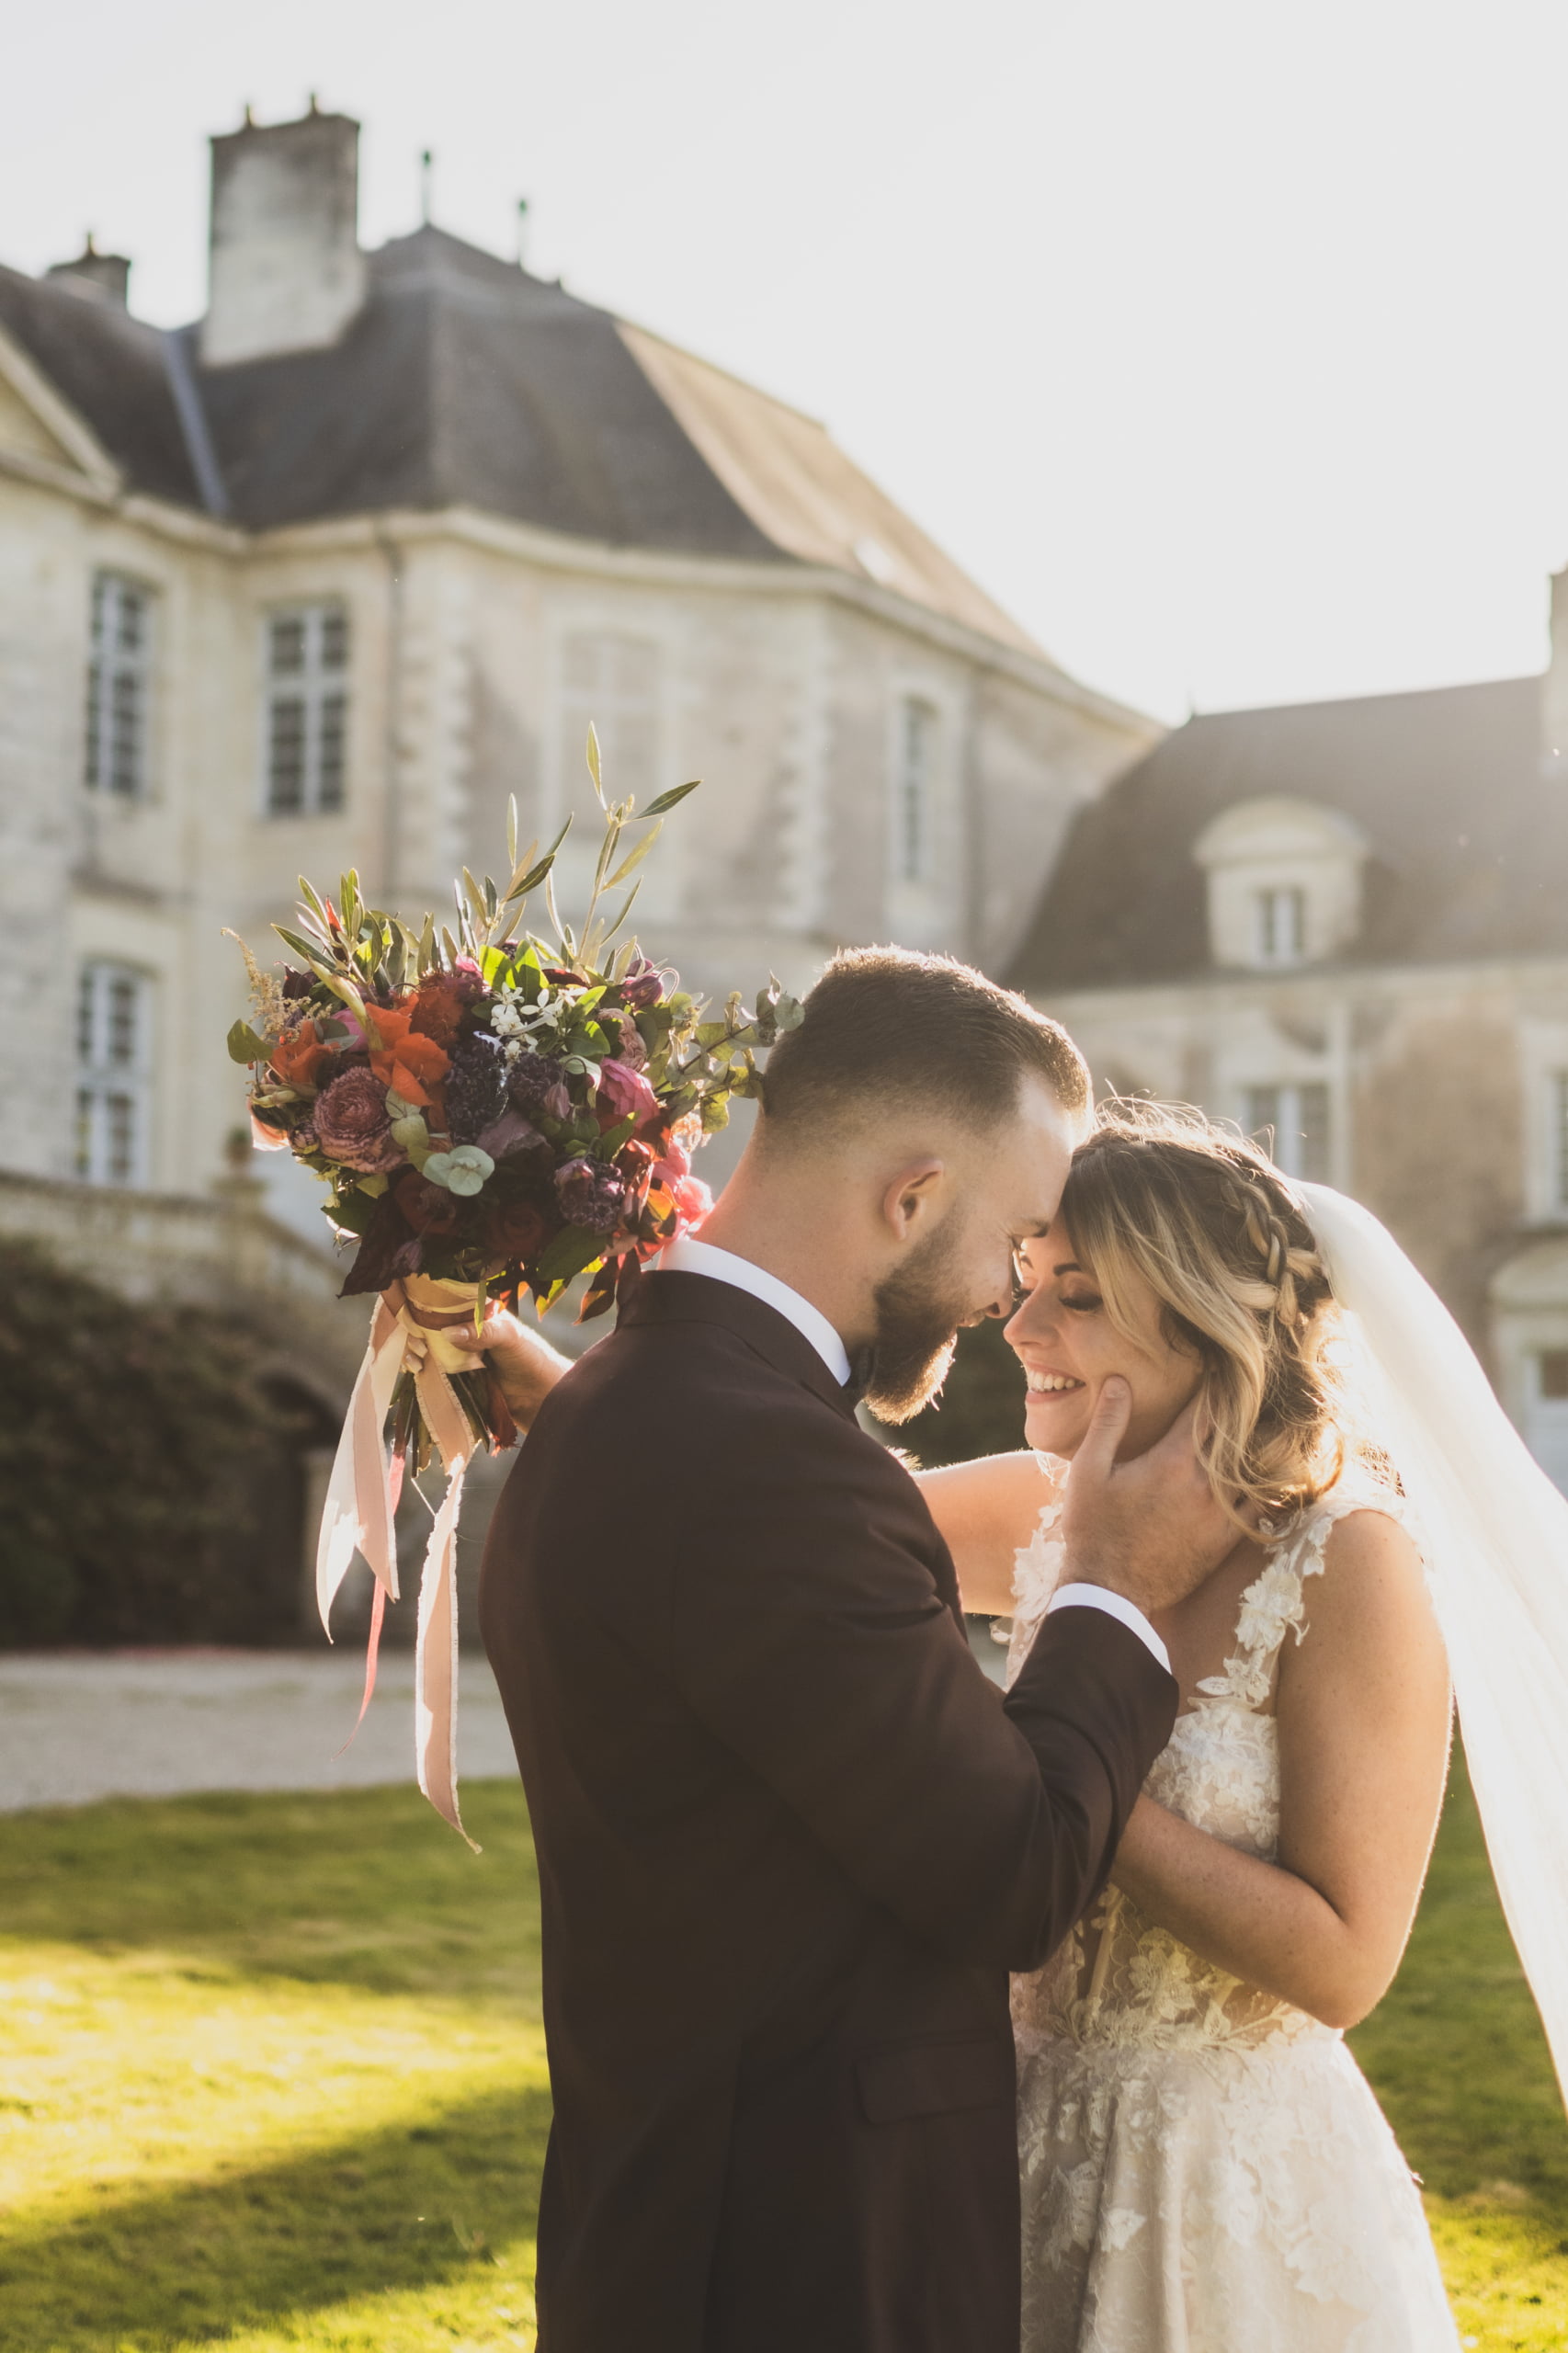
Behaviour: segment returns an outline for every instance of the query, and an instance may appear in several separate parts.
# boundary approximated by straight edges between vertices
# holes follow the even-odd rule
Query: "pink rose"
[[[387,1173],[402,1164],[405,1156],[392,1136],[386,1086],[368,1069],[353,1068],[334,1078],[316,1099],[312,1115],[320,1148],[327,1156],[364,1174]]]
[[[659,1109],[658,1100],[645,1076],[624,1063],[612,1058],[601,1063],[597,1102],[598,1108],[612,1114],[610,1125],[631,1113],[641,1120]]]

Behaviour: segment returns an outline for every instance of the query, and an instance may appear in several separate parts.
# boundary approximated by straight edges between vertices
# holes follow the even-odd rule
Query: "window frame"
[[[294,599],[267,608],[261,616],[261,675],[260,814],[270,823],[342,815],[348,801],[348,743],[354,631],[348,601],[338,595]],[[279,797],[279,716],[285,710],[297,712],[294,764],[297,798]],[[291,627],[299,631],[299,660],[292,666],[278,660],[279,634]]]
[[[1303,883],[1270,881],[1255,885],[1253,892],[1253,926],[1256,969],[1268,971],[1297,968],[1307,961],[1308,892]],[[1281,938],[1278,918],[1282,906],[1290,910],[1285,937]]]
[[[145,1189],[151,1182],[154,1004],[153,977],[144,968],[115,957],[93,956],[84,959],[78,968],[75,1068],[76,1136],[74,1160],[77,1180],[109,1189]],[[117,1051],[116,1027],[129,1020],[124,1051]],[[123,1120],[117,1139],[117,1115]]]
[[[90,575],[87,654],[82,773],[83,789],[97,797],[132,804],[151,799],[153,787],[153,714],[156,665],[159,591],[153,583],[112,566],[97,566]],[[140,637],[129,645],[124,639],[123,616],[128,602],[140,608]],[[131,708],[130,728],[122,740],[120,722],[128,699]],[[121,770],[121,753],[129,745],[128,768]],[[113,615],[113,643],[105,623]]]
[[[1335,1143],[1333,1089],[1326,1078],[1307,1078],[1251,1082],[1243,1086],[1243,1131],[1260,1143],[1264,1131],[1272,1129],[1269,1156],[1281,1175],[1306,1182],[1333,1182]],[[1259,1118],[1264,1099],[1273,1097],[1273,1112]],[[1288,1142],[1288,1149],[1282,1156],[1279,1146]],[[1308,1117],[1308,1097],[1314,1117]]]
[[[944,713],[939,704],[927,695],[907,690],[899,696],[895,725],[890,819],[891,879],[895,885],[912,889],[929,889],[935,877]]]

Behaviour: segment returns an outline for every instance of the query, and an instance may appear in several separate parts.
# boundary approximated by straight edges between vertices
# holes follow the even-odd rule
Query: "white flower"
[[[493,1034],[501,1039],[520,1039],[524,1026],[516,1006],[508,997],[500,996],[491,1007],[489,1027]]]
[[[461,1144],[450,1152],[431,1154],[425,1163],[422,1173],[428,1180],[460,1196],[476,1196],[494,1169],[494,1163],[491,1156],[477,1146]]]

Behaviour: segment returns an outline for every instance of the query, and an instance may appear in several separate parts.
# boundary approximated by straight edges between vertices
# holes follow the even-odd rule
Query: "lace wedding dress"
[[[1023,2353],[1450,2353],[1458,2342],[1415,2187],[1381,2110],[1337,2031],[1202,1960],[1112,1889],[1048,1966],[1014,1983],[1023,2220]],[[1323,1571],[1324,1541],[1336,1517],[1387,1497],[1342,1486],[1274,1549],[1243,1599],[1232,1655],[1183,1716],[1144,1784],[1148,1794],[1204,1831],[1266,1859],[1277,1851],[1280,1779],[1271,1695],[1283,1643],[1307,1635],[1305,1581]],[[1052,1500],[1017,1561],[1008,1676],[1026,1654],[1060,1574],[1059,1506]]]

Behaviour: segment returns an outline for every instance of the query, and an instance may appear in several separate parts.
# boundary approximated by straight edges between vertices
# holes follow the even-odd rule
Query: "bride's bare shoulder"
[[[1335,1517],[1323,1547],[1323,1575],[1310,1578],[1304,1594],[1308,1637],[1301,1648],[1301,1664],[1309,1666],[1308,1653],[1316,1650],[1318,1665],[1328,1667],[1354,1658],[1362,1671],[1375,1671],[1375,1661],[1408,1672],[1423,1654],[1437,1664],[1443,1650],[1418,1549],[1394,1511],[1369,1503]]]

